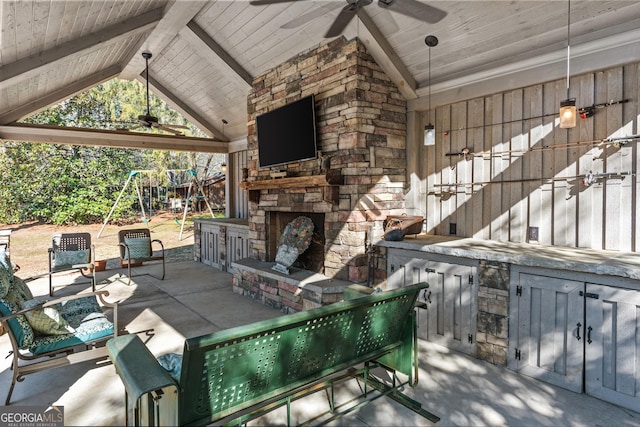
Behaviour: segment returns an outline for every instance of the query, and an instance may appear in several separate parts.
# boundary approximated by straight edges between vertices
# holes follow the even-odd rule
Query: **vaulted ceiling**
[[[247,129],[247,98],[252,79],[301,52],[326,41],[325,34],[344,7],[356,0],[336,0],[258,1],[77,0],[0,0],[0,139],[25,140],[215,152],[233,151],[244,148]],[[359,0],[358,16],[351,20],[340,35],[349,39],[359,37],[409,101],[410,108],[423,111],[430,88],[434,105],[559,78],[566,73],[567,39],[571,42],[571,73],[586,72],[640,59],[640,1],[572,1],[569,26],[568,1],[447,1],[395,0],[424,11],[417,2],[432,8],[432,19],[421,19],[399,12],[395,5],[384,9],[384,1]],[[144,81],[143,50],[153,53],[149,67],[150,90],[173,106],[210,137],[200,139],[119,132],[77,131],[73,129],[35,129],[13,124],[20,119],[114,77]],[[431,48],[431,68],[425,36],[436,35],[440,43]]]

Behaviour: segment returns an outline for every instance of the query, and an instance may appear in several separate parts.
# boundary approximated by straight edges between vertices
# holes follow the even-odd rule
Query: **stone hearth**
[[[352,283],[329,278],[321,274],[301,269],[291,268],[291,274],[286,275],[271,269],[274,263],[248,259],[243,259],[233,263],[233,288],[236,293],[247,296],[259,301],[263,304],[277,309],[287,314],[310,309],[337,302],[343,300],[343,290]]]

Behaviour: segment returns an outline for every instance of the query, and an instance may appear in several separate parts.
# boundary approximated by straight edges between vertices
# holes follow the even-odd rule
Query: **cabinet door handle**
[[[431,304],[431,300],[430,298],[431,294],[431,290],[430,292],[429,290],[427,294],[427,290],[424,290],[423,293],[423,300],[429,304]]]
[[[580,322],[578,322],[577,325],[577,333],[576,337],[579,342],[581,339],[580,334],[580,330],[581,326],[582,326]]]
[[[592,343],[591,336],[592,327],[590,326],[586,329],[588,330],[587,339],[588,344],[590,344]]]

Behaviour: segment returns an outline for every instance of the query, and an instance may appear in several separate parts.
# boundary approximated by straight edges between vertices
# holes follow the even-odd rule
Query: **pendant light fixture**
[[[559,114],[560,116],[560,128],[574,128],[576,125],[577,112],[576,105],[576,98],[569,98],[570,78],[570,0],[568,0],[567,27],[567,77],[566,81],[567,91],[567,99],[561,101]]]
[[[431,47],[435,47],[439,43],[438,38],[432,35],[428,35],[425,39],[425,44],[429,47],[428,64],[428,82],[429,88],[428,99],[429,107],[428,114],[431,115]],[[425,126],[424,131],[424,146],[430,146],[435,145],[435,127],[430,121],[429,124]]]

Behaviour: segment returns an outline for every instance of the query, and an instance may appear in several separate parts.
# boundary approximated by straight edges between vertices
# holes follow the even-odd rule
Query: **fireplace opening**
[[[305,216],[311,219],[314,225],[313,237],[310,245],[305,252],[300,255],[292,267],[315,272],[320,274],[324,273],[325,244],[324,225],[324,214],[320,213],[281,212],[273,211],[268,213],[268,247],[269,261],[274,261],[277,251],[279,240],[282,233],[287,224],[299,216]]]

